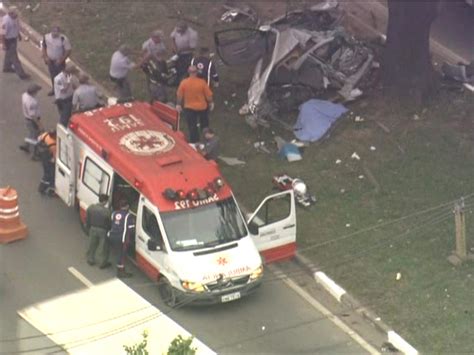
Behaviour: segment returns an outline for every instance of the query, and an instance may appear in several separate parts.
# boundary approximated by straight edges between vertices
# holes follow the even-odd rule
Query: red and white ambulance
[[[249,219],[245,220],[230,187],[222,176],[216,163],[204,159],[185,139],[183,133],[179,131],[179,116],[173,108],[160,103],[133,102],[121,104],[73,115],[67,129],[58,124],[57,132],[56,192],[69,207],[78,206],[82,223],[88,206],[97,202],[99,193],[110,195],[109,206],[115,209],[119,200],[126,199],[137,217],[135,238],[131,242],[130,257],[151,279],[157,281],[162,298],[170,306],[186,303],[211,303],[226,302],[238,299],[252,292],[260,285],[263,274],[262,258],[267,263],[292,257],[296,249],[296,221],[293,191],[287,191],[266,197]]]

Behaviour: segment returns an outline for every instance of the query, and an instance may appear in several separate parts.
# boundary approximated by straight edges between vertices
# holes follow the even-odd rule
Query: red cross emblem
[[[153,149],[162,145],[163,143],[158,137],[152,136],[150,137],[140,136],[130,142],[130,143],[138,149],[141,150],[145,148]]]
[[[217,264],[223,266],[227,264],[228,262],[226,258],[224,257],[219,257],[217,260]]]

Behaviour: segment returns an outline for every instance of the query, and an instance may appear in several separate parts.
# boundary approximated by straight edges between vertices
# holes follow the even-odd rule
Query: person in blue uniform
[[[197,67],[198,71],[198,76],[206,81],[209,87],[211,87],[211,82],[216,89],[219,85],[219,77],[217,72],[216,67],[213,61],[210,57],[210,53],[209,48],[205,47],[201,47],[199,50],[199,55],[192,59],[191,64]]]
[[[133,275],[125,270],[125,260],[128,248],[131,238],[133,238],[135,233],[135,223],[136,219],[134,214],[129,209],[128,201],[122,200],[119,203],[119,210],[113,211],[111,218],[111,229],[109,233],[109,237],[112,244],[116,246],[119,250],[116,268],[117,268],[117,278],[125,278],[130,277]]]

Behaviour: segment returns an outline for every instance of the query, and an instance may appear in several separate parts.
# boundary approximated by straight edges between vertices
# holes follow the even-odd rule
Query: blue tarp
[[[344,113],[348,111],[343,105],[333,103],[329,101],[316,99],[310,99],[301,105],[297,121],[293,128],[296,137],[300,140],[314,142],[322,138],[327,132],[337,119],[341,117]]]

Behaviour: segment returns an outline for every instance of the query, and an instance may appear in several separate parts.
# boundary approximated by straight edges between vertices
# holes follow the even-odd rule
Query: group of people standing
[[[219,77],[214,64],[210,56],[210,50],[206,47],[198,47],[198,33],[184,22],[180,20],[170,35],[172,50],[175,56],[174,60],[176,73],[175,83],[178,87],[176,94],[176,109],[183,114],[188,126],[190,144],[200,142],[200,135],[206,141],[205,128],[212,133],[214,142],[216,139],[215,134],[209,127],[209,113],[214,107],[212,87],[219,87]],[[168,102],[167,87],[171,85],[170,76],[167,60],[167,51],[162,30],[155,30],[143,44],[141,58],[136,63],[130,58],[131,50],[127,45],[121,45],[117,51],[112,55],[109,73],[110,79],[116,84],[119,101],[128,101],[133,99],[132,91],[128,78],[128,74],[132,69],[141,68],[146,74],[147,85],[150,101]],[[212,144],[214,151],[218,144]]]
[[[125,259],[127,255],[128,248],[135,232],[135,216],[129,209],[129,203],[125,200],[119,201],[119,209],[113,212],[107,206],[109,199],[107,195],[101,194],[99,197],[99,202],[88,207],[86,214],[86,227],[89,237],[89,243],[87,251],[87,263],[92,266],[96,264],[96,254],[98,250],[99,264],[99,268],[104,269],[111,266],[109,259],[111,246],[115,246],[118,251],[118,256],[116,264],[117,273],[117,277],[124,278],[133,276],[125,268]]]
[[[180,21],[170,35],[176,73],[175,78],[168,72],[167,53],[163,31],[155,30],[142,46],[142,55],[137,65],[130,58],[131,50],[127,45],[123,45],[112,55],[109,73],[110,79],[116,84],[119,100],[126,101],[133,100],[132,90],[127,76],[131,69],[140,68],[146,73],[147,86],[151,101],[168,102],[167,87],[173,84],[178,86],[176,93],[176,108],[184,117],[188,125],[190,143],[208,159],[217,159],[219,139],[209,125],[209,114],[214,108],[212,87],[219,87],[219,77],[207,47],[198,48],[198,33],[184,22]],[[42,59],[47,66],[51,81],[51,89],[46,95],[54,97],[59,116],[59,123],[66,128],[73,112],[90,110],[104,105],[104,97],[89,81],[89,77],[68,62],[72,49],[71,42],[58,25],[53,25],[50,32],[44,35],[41,43]],[[87,259],[88,265],[95,265],[97,250],[100,269],[110,267],[109,257],[111,246],[117,245],[119,250],[118,260],[116,264],[118,277],[128,277],[132,275],[125,270],[124,262],[129,244],[135,229],[135,215],[131,212],[127,201],[119,201],[119,210],[113,211],[107,207],[110,197],[100,194],[98,203],[90,206],[86,214],[86,226],[89,236]],[[42,87],[35,83],[31,83],[22,95],[22,109],[26,124],[27,134],[24,143],[18,148],[33,155],[33,160],[41,160],[43,168],[43,175],[38,188],[39,193],[55,197],[56,129],[46,130],[42,124],[38,94]],[[11,6],[1,21],[0,39],[5,51],[3,73],[16,73],[23,81],[31,78],[24,70],[17,54],[17,44],[21,39],[20,26],[17,9]],[[201,134],[205,144],[198,144]]]

